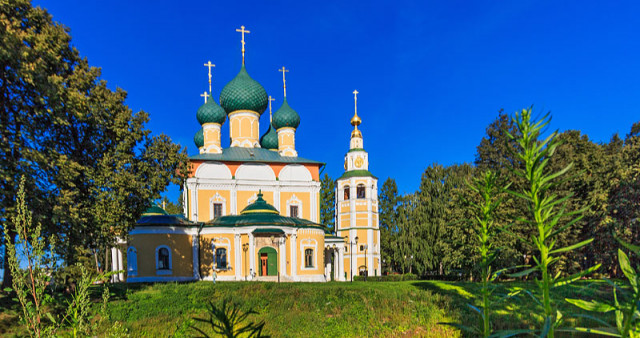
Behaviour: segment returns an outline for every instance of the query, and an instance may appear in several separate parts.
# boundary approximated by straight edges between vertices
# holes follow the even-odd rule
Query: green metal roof
[[[168,215],[166,211],[160,207],[156,205],[154,205],[149,208],[143,213],[143,216],[166,215]]]
[[[278,210],[263,199],[263,195],[260,190],[258,194],[257,193],[257,198],[255,202],[245,207],[241,212],[241,215],[254,213],[279,214]]]
[[[254,230],[253,233],[271,233],[280,234],[284,234],[284,231],[280,229],[276,228],[258,228]]]
[[[201,128],[194,136],[194,141],[195,145],[199,148],[204,146],[204,140],[203,129]]]
[[[244,65],[242,65],[241,69],[234,79],[231,80],[223,89],[220,96],[220,104],[228,114],[238,110],[245,110],[254,111],[261,115],[268,106],[268,98],[265,89],[256,81],[249,76]]]
[[[223,149],[221,154],[200,154],[189,157],[192,160],[211,160],[218,161],[241,162],[257,162],[280,163],[315,164],[324,165],[324,163],[299,157],[292,157],[282,156],[277,152],[262,148],[252,148],[230,147]]]
[[[260,138],[260,144],[262,148],[272,150],[277,150],[278,148],[278,138],[277,133],[272,123],[271,124],[270,122],[268,131]]]
[[[377,179],[377,177],[375,176],[367,170],[354,170],[350,171],[347,171],[340,177],[337,180],[354,177],[371,177]]]
[[[288,127],[297,128],[300,122],[300,118],[297,112],[290,107],[285,96],[282,106],[273,114],[273,124],[276,130],[284,127]]]
[[[136,226],[166,226],[189,227],[196,226],[197,224],[190,221],[179,215],[168,215],[144,215],[136,222]]]
[[[224,109],[216,103],[213,97],[209,97],[206,103],[201,106],[197,111],[196,115],[198,122],[202,125],[206,123],[214,123],[223,124],[226,118],[226,113]]]

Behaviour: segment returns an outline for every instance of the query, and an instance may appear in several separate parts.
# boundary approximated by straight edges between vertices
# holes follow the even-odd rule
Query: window
[[[364,245],[360,245],[360,251],[364,251]]]
[[[158,260],[157,265],[157,269],[160,270],[168,270],[171,268],[170,265],[170,256],[169,249],[165,247],[161,247],[158,251],[157,258]]]
[[[361,184],[357,186],[357,197],[358,199],[362,199],[365,198],[365,186]]]
[[[213,213],[214,219],[219,217],[222,216],[222,203],[214,203],[213,206]]]
[[[136,247],[129,247],[127,251],[127,272],[128,276],[136,276],[137,274],[137,252],[135,248]]]
[[[221,269],[226,269],[227,267],[227,253],[226,248],[217,248],[215,253],[216,255],[215,256],[216,268]]]
[[[291,205],[290,208],[290,217],[298,217],[298,206],[296,205]]]
[[[344,189],[344,200],[349,200],[350,198],[350,188],[349,186],[345,186]]]
[[[306,249],[305,252],[305,267],[309,268],[313,267],[313,249]]]

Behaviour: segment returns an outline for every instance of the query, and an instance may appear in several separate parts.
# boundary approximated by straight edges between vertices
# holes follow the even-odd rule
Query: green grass
[[[458,331],[450,327],[439,325],[438,322],[461,322],[466,325],[473,325],[478,319],[465,304],[472,303],[479,305],[480,284],[463,282],[417,281],[399,282],[307,283],[281,283],[230,282],[213,284],[209,282],[153,284],[146,285],[126,284],[114,285],[110,287],[114,294],[108,308],[110,322],[120,321],[133,336],[173,336],[186,323],[194,317],[206,317],[206,308],[209,301],[219,305],[224,298],[229,298],[245,310],[253,309],[259,313],[249,318],[255,322],[265,320],[265,333],[279,337],[308,336],[423,336],[440,337],[461,336]],[[497,304],[493,318],[494,328],[499,329],[532,328],[537,325],[541,311],[527,294]],[[577,284],[555,289],[553,294],[556,299],[573,298],[592,298],[607,299],[611,297],[610,288],[604,283],[581,282]],[[16,318],[7,311],[4,316],[0,316],[0,335],[10,335],[16,333]],[[513,291],[526,285],[519,282],[501,283],[499,293]],[[567,316],[571,313],[584,313],[579,309],[560,300],[561,310]],[[567,318],[567,325],[593,325],[584,319]],[[93,294],[98,298],[101,291],[97,287]],[[613,320],[612,315],[605,318],[609,323]]]

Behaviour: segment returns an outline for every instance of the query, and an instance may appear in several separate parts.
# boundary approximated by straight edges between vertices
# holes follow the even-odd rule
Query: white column
[[[286,276],[286,248],[284,238],[280,239],[279,240],[278,254],[279,256],[279,263],[278,270],[280,271],[280,275],[282,276]]]
[[[339,276],[338,280],[343,281],[345,281],[344,268],[344,247],[338,250],[338,254],[339,258],[338,257],[339,264],[339,268],[338,270]]]
[[[285,214],[287,213],[283,213],[280,209],[280,183],[278,180],[274,192],[274,201],[273,205],[281,214]]]
[[[291,237],[291,267],[292,277],[295,282],[297,279],[297,234],[294,233]]]
[[[368,228],[367,233],[367,243],[368,247],[366,259],[367,259],[367,267],[368,273],[367,271],[368,276],[373,276],[373,265],[374,249],[375,249],[373,245],[373,230]],[[369,214],[369,217],[371,217],[371,214]]]
[[[116,249],[114,246],[111,250],[111,254],[112,272],[114,272],[118,271],[118,261],[117,256]],[[118,276],[115,274],[111,276],[111,281],[114,282],[118,282]]]
[[[257,274],[257,271],[255,269],[254,263],[255,249],[255,243],[254,237],[252,233],[249,233],[249,269],[248,273],[249,273],[248,279],[252,281],[252,276],[251,274],[252,272]]]
[[[237,207],[237,186],[238,185],[234,184],[231,189],[231,192],[230,211],[232,215],[236,215],[238,214]]]
[[[192,252],[193,260],[192,258],[193,264],[193,276],[196,280],[200,280],[201,278],[199,271],[199,236],[197,235],[193,235],[192,238]]]
[[[123,260],[122,253],[120,249],[116,248],[118,261],[118,269],[120,272],[118,273],[118,277],[119,281],[124,282],[125,278],[124,275]]]
[[[191,203],[189,204],[191,208],[191,214],[190,218],[192,222],[197,222],[197,206],[198,208],[196,189],[197,191],[197,184],[193,184],[191,190]]]
[[[330,281],[331,279],[331,275],[332,265],[330,253],[331,251],[330,249],[326,249],[325,252],[325,275],[327,280]]]
[[[235,270],[235,278],[237,281],[242,279],[241,274],[242,269],[241,262],[241,249],[240,234],[235,234],[234,250],[235,264],[234,268]]]

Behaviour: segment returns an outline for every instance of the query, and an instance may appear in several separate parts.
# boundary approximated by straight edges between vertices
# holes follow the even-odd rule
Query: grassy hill
[[[472,283],[427,281],[408,281],[403,282],[305,283],[281,283],[230,282],[213,284],[209,282],[153,284],[146,285],[124,284],[111,286],[113,297],[108,307],[109,325],[118,320],[132,336],[151,336],[156,337],[179,336],[185,333],[196,333],[185,328],[197,317],[205,318],[208,303],[221,304],[223,299],[229,299],[245,311],[251,309],[258,313],[249,317],[250,322],[265,321],[265,334],[279,337],[312,336],[409,336],[443,337],[460,336],[459,331],[437,323],[459,321],[472,326],[476,318],[465,303],[474,303],[479,285]],[[527,328],[537,323],[535,303],[525,293],[524,296],[504,301],[497,306],[493,322],[497,329]],[[557,289],[555,296],[559,299],[566,297],[610,297],[610,290],[601,283],[580,283]],[[16,334],[15,318],[5,314],[1,319],[4,329],[3,335]],[[502,283],[503,292],[517,291],[524,283]],[[566,316],[579,310],[561,301],[561,309]],[[577,324],[576,319],[568,318],[568,324]],[[95,293],[98,299],[100,291],[96,288]],[[605,318],[611,323],[612,318]]]

